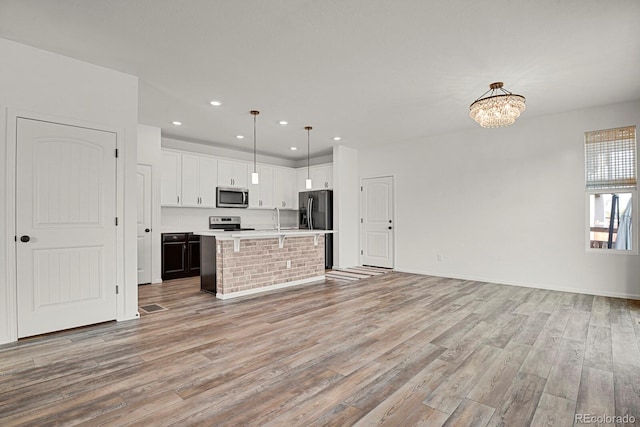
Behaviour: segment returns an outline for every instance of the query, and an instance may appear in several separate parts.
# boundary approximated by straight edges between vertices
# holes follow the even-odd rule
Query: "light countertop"
[[[270,230],[258,230],[236,231],[222,231],[210,230],[194,232],[194,234],[202,236],[214,236],[219,240],[249,239],[254,238],[264,238],[284,236],[285,237],[295,237],[310,236],[324,234],[331,234],[335,232],[334,230],[325,230],[291,229],[282,229],[280,230],[272,229]]]
[[[331,234],[335,232],[334,230],[319,230],[297,229],[279,230],[274,229],[270,230],[238,231],[220,231],[210,230],[193,233],[201,236],[213,236],[220,241],[234,241],[234,252],[240,252],[240,241],[254,239],[278,238],[279,242],[279,247],[283,248],[284,242],[286,238],[292,238],[314,236],[314,245],[318,245],[319,236],[327,234]]]

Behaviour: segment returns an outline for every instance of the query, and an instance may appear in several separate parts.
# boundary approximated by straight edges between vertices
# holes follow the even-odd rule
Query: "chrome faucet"
[[[280,212],[278,207],[275,207],[275,215],[274,220],[275,218],[275,224],[277,231],[280,231],[281,227],[280,222]]]

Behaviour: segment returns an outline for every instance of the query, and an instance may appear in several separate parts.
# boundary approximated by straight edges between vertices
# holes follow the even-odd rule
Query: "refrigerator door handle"
[[[313,199],[310,197],[308,200],[309,207],[308,208],[308,217],[309,229],[313,229],[312,215],[313,203]]]

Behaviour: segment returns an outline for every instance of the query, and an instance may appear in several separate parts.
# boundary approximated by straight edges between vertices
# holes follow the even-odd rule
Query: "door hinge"
[[[118,158],[119,156],[119,151],[116,147],[115,152],[115,157]]]
[[[115,224],[117,227],[119,223],[118,218],[117,216],[115,219]]]
[[[119,294],[119,287],[120,286],[116,285],[116,294]]]
[[[14,241],[17,242],[17,236],[14,236]]]
[[[361,191],[363,191],[363,186],[361,186]]]
[[[363,250],[361,250],[361,255],[363,255]]]
[[[361,223],[363,223],[363,218],[361,218]]]

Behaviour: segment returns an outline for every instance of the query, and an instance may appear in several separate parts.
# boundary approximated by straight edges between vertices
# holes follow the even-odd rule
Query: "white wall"
[[[355,149],[341,145],[333,147],[333,173],[334,191],[333,195],[334,209],[334,229],[338,231],[334,236],[334,266],[341,268],[346,268],[359,265],[359,217],[353,215],[359,211],[360,189],[358,174],[358,153]]]
[[[0,55],[2,62],[0,69],[0,99],[2,111],[0,118],[0,163],[2,167],[0,178],[0,195],[3,205],[0,214],[0,240],[3,244],[0,251],[0,344],[17,339],[15,300],[15,227],[13,217],[15,206],[14,192],[15,162],[11,154],[15,152],[15,135],[6,130],[14,125],[16,114],[33,117],[42,117],[117,132],[120,154],[118,196],[118,215],[123,219],[118,238],[118,258],[113,267],[117,269],[117,278],[122,290],[118,297],[118,321],[137,317],[136,194],[136,155],[138,78],[6,40],[0,38]]]
[[[160,172],[161,164],[161,128],[144,125],[138,125],[137,152],[137,163],[151,166],[152,174],[152,256],[152,283],[161,283],[161,206],[160,208],[161,178]]]
[[[360,177],[366,177],[392,174],[395,178],[396,246],[396,270],[409,272],[605,295],[640,298],[640,261],[637,255],[601,254],[587,253],[585,249],[584,131],[640,124],[640,101],[636,101],[543,117],[527,119],[525,113],[513,126],[496,129],[477,129],[359,152]],[[633,211],[638,212],[637,197]],[[436,260],[439,253],[443,261]]]

